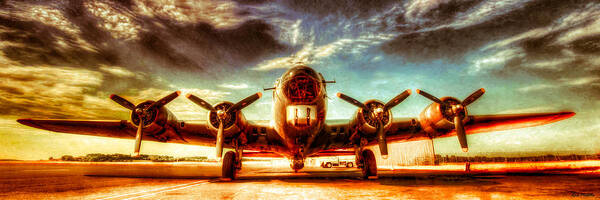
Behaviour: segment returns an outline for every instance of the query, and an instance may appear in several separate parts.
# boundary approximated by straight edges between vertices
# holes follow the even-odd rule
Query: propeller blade
[[[466,98],[463,100],[461,104],[464,106],[466,106],[472,103],[482,96],[485,92],[485,89],[483,88],[479,88],[481,89],[477,90],[470,95]]]
[[[392,108],[400,103],[406,99],[411,94],[411,90],[409,88],[402,93],[398,95],[391,100],[387,103],[385,104],[384,109],[386,111]]]
[[[139,156],[140,154],[141,143],[143,135],[143,119],[140,115],[140,122],[138,126],[138,128],[136,134],[135,145],[134,152],[135,156]]]
[[[369,108],[364,104],[351,97],[348,96],[342,93],[337,93],[337,96],[343,100],[356,106],[363,109],[364,110],[369,110]]]
[[[222,156],[224,139],[223,132],[224,127],[222,121],[220,121],[219,124],[216,141],[216,156],[217,160],[220,160]]]
[[[135,105],[129,101],[115,94],[111,94],[113,95],[110,95],[110,99],[114,101],[124,107],[130,110],[134,110],[135,109]]]
[[[387,159],[388,157],[388,151],[386,138],[384,128],[383,122],[380,120],[379,119],[377,130],[377,138],[380,151],[381,155],[383,159]]]
[[[156,107],[161,107],[167,104],[179,96],[181,93],[180,91],[176,91],[164,97],[150,105],[147,109],[153,108]]]
[[[207,102],[200,98],[196,96],[191,94],[187,94],[186,97],[193,102],[198,105],[207,110],[211,111],[216,112],[215,108]]]
[[[455,128],[457,136],[463,152],[467,152],[468,150],[468,145],[466,135],[466,133],[464,129],[462,121],[459,116],[455,116],[454,119]]]
[[[236,112],[242,109],[251,104],[263,96],[261,92],[259,92],[249,96],[235,104],[226,111],[228,113],[232,112]]]
[[[416,92],[421,95],[439,104],[446,104],[438,98],[424,91],[417,89]]]

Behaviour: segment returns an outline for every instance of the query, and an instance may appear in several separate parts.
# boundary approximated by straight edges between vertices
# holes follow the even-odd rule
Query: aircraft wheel
[[[352,168],[353,167],[353,163],[352,162],[348,162],[346,165],[347,168]]]
[[[367,179],[369,178],[376,177],[377,175],[377,169],[376,160],[374,154],[371,150],[364,150],[362,153],[362,164],[363,162],[362,172],[363,178]]]
[[[222,166],[222,178],[236,179],[235,178],[235,171],[236,173],[235,164],[235,152],[230,151],[226,153],[223,159]]]
[[[332,167],[332,163],[329,162],[325,164],[326,169],[327,168],[331,168]]]

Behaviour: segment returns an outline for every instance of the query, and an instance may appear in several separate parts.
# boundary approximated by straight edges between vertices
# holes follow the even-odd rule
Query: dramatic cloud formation
[[[7,2],[0,10],[0,38],[5,41],[0,50],[9,59],[23,65],[32,66],[42,64],[60,66],[95,68],[101,65],[115,65],[140,70],[152,70],[152,68],[177,68],[189,71],[201,71],[208,67],[236,67],[245,66],[263,57],[284,50],[285,46],[277,42],[272,35],[272,27],[261,20],[245,19],[243,12],[231,2],[218,3],[211,1],[193,3],[189,2],[173,3],[169,1],[161,2],[148,1],[138,2],[114,1],[74,1],[42,2],[35,1],[27,2]]]

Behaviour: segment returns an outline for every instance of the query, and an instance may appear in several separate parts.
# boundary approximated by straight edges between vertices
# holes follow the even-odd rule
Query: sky
[[[485,87],[486,93],[467,108],[470,114],[495,114],[576,111],[575,117],[553,124],[524,129],[469,135],[469,153],[462,153],[455,137],[434,140],[436,153],[458,155],[499,155],[523,152],[531,154],[556,153],[600,153],[600,2],[584,0],[409,0],[397,1],[343,0],[337,1],[305,0],[189,1],[67,0],[62,1],[0,1],[0,150],[0,158],[19,159],[45,159],[51,156],[82,155],[89,153],[119,153],[130,154],[133,150],[133,140],[111,139],[56,133],[31,128],[15,123],[17,118],[100,119],[129,119],[129,111],[108,99],[111,94],[118,94],[137,104],[145,100],[156,100],[176,90],[196,95],[214,104],[223,101],[236,101],[272,86],[277,78],[288,68],[297,63],[303,63],[321,72],[326,79],[338,82],[326,86],[330,95],[327,119],[349,119],[357,108],[331,95],[340,91],[359,100],[377,99],[387,101],[407,89],[421,89],[439,97],[452,96],[462,99],[477,89]],[[213,155],[215,148],[144,142],[142,153],[181,156]],[[182,96],[165,106],[181,120],[206,120],[206,112]],[[431,101],[414,94],[392,110],[394,117],[416,117]],[[272,119],[271,92],[264,92],[263,98],[243,110],[247,119]]]

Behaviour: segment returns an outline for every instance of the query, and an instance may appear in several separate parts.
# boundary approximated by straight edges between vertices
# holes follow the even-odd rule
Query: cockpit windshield
[[[319,83],[311,77],[307,76],[299,75],[301,76],[296,76],[292,78],[286,83],[285,88],[285,94],[293,103],[309,102],[313,101],[319,94]]]

